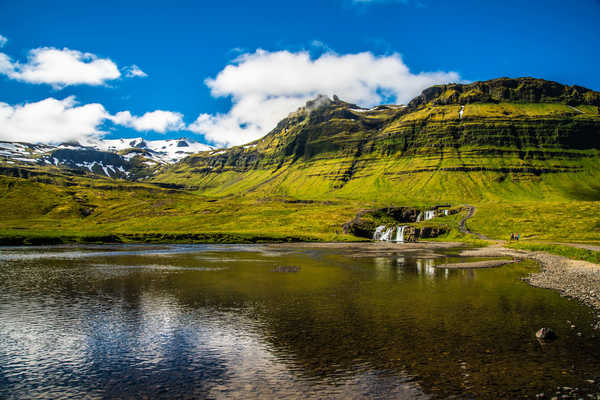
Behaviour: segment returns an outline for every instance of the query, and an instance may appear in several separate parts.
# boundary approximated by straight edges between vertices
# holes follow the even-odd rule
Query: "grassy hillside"
[[[6,243],[11,243],[6,238],[38,238],[42,242],[46,239],[63,237],[70,241],[98,241],[111,240],[134,241],[159,241],[246,242],[282,240],[345,240],[352,239],[341,234],[341,224],[352,218],[361,205],[355,203],[351,206],[338,202],[317,203],[295,202],[289,199],[269,198],[230,198],[217,200],[181,190],[163,189],[152,185],[77,177],[53,177],[45,176],[29,179],[0,176],[0,238],[4,238]]]
[[[600,136],[599,93],[580,88],[527,78],[516,80],[503,79],[466,85],[446,85],[429,88],[407,106],[380,106],[368,111],[339,100],[318,99],[286,117],[266,137],[246,145],[196,154],[162,170],[147,181],[137,182],[78,176],[41,167],[21,168],[28,173],[0,176],[0,233],[6,237],[17,235],[73,236],[118,235],[123,240],[140,240],[143,233],[153,240],[244,241],[269,240],[351,240],[355,238],[341,234],[341,226],[362,209],[395,206],[429,207],[438,204],[474,204],[478,210],[468,224],[471,229],[493,238],[507,238],[512,231],[519,231],[524,239],[600,242]],[[435,220],[451,229],[448,239],[465,239],[456,231],[460,215]]]

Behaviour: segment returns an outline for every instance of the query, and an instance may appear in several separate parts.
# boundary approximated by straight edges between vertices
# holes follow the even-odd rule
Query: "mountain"
[[[600,147],[600,93],[577,86],[569,86],[534,78],[502,78],[484,82],[442,85],[429,88],[405,106],[387,105],[364,109],[335,98],[319,97],[285,118],[263,138],[243,146],[209,151],[190,156],[160,171],[153,179],[157,181],[193,185],[209,195],[222,195],[264,192],[309,199],[329,199],[336,198],[395,201],[460,201],[502,198],[510,199],[577,198],[600,199],[598,151]]]
[[[470,215],[467,228],[492,238],[506,238],[517,230],[524,239],[565,240],[600,243],[600,113],[600,93],[578,86],[570,86],[533,78],[502,78],[483,82],[441,85],[428,88],[406,105],[383,105],[366,109],[337,98],[318,97],[287,116],[260,140],[227,149],[209,149],[185,139],[152,142],[139,139],[110,140],[88,147],[72,144],[53,146],[18,143],[0,143],[0,243],[40,243],[72,241],[149,241],[250,242],[276,240],[356,240],[358,236],[371,237],[374,229],[389,225],[407,237],[442,235],[449,240],[467,240],[463,218]]]
[[[20,165],[53,166],[75,172],[107,176],[112,178],[133,179],[148,177],[163,165],[176,162],[189,155],[197,152],[211,149],[211,147],[185,138],[176,139],[147,141],[141,138],[125,139],[99,140],[92,144],[83,146],[77,143],[67,143],[55,146],[39,144],[0,142],[0,156],[7,165]]]
[[[136,138],[132,139],[123,139],[103,140],[98,143],[96,147],[105,151],[120,152],[127,151],[144,150],[148,158],[162,164],[169,163],[174,163],[191,154],[213,149],[212,147],[186,138],[161,140],[145,140],[141,138]]]

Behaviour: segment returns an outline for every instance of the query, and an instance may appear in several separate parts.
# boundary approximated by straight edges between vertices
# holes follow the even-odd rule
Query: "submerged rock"
[[[273,268],[272,272],[278,272],[293,273],[301,271],[299,266],[290,266],[280,265]]]
[[[544,340],[553,340],[557,338],[557,336],[555,332],[550,328],[543,327],[536,332],[536,338]]]

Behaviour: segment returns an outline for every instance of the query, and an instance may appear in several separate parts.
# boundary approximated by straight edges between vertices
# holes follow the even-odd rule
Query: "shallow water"
[[[517,398],[554,393],[557,386],[578,387],[581,393],[598,389],[588,381],[600,378],[600,341],[590,326],[594,317],[589,310],[550,291],[530,287],[519,279],[538,267],[526,261],[497,269],[475,270],[437,270],[433,265],[462,260],[456,256],[436,258],[411,252],[405,256],[361,257],[342,249],[279,247],[254,245],[130,246],[65,246],[34,248],[4,248],[0,250],[0,398],[401,398],[437,397],[484,398]],[[560,339],[548,344],[538,343],[533,333],[542,326],[554,327]]]

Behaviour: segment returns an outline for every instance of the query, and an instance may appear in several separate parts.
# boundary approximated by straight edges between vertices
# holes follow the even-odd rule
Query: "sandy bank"
[[[472,269],[489,268],[498,267],[507,264],[513,263],[513,260],[487,260],[485,261],[470,262],[456,263],[451,263],[435,265],[434,268],[451,269]]]

